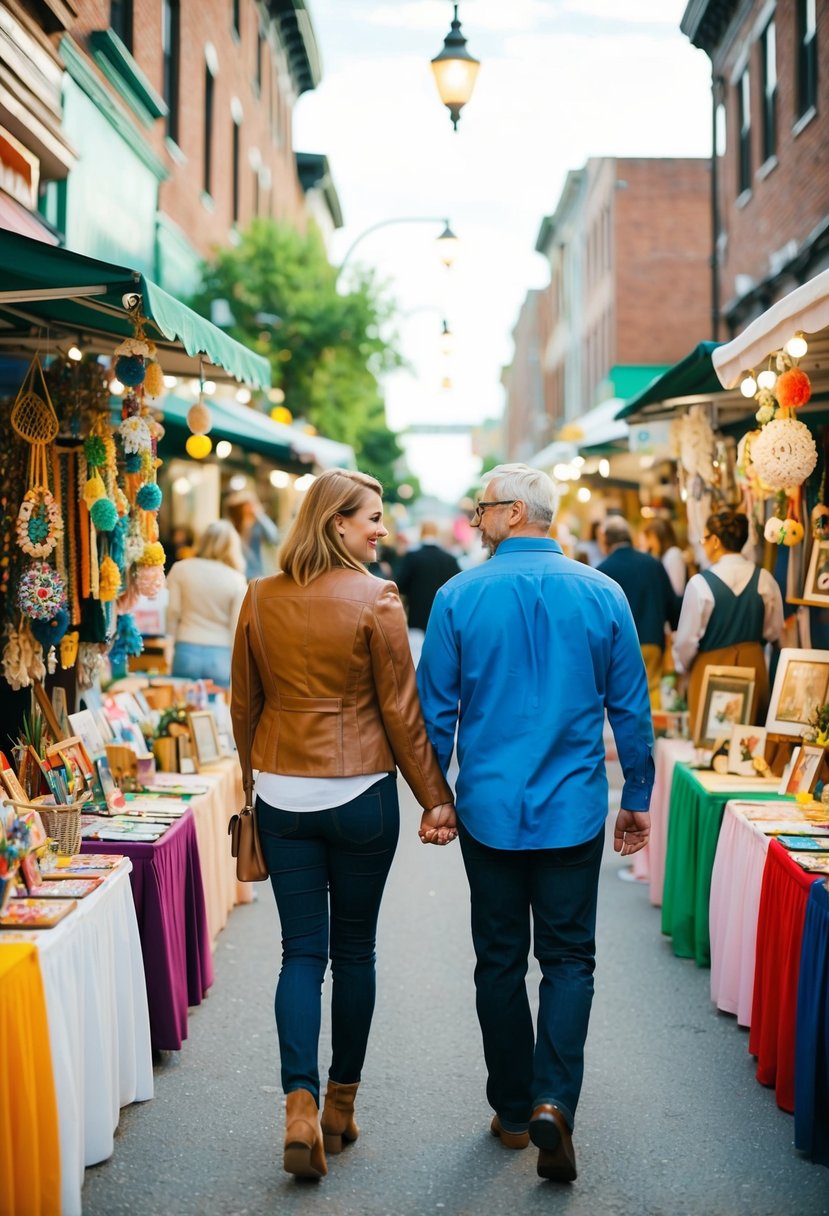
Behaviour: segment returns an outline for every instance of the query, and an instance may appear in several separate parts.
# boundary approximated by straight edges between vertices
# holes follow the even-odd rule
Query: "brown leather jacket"
[[[408,641],[405,615],[395,584],[344,567],[327,572],[303,588],[283,573],[252,582],[242,605],[235,638],[231,672],[231,712],[234,735],[244,774],[253,769],[287,775],[333,777],[391,771],[398,765],[420,804],[426,809],[453,800],[425,732]]]

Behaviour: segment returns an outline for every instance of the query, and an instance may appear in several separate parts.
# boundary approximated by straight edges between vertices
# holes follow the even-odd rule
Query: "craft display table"
[[[724,808],[729,799],[748,794],[754,801],[778,798],[779,779],[745,778],[689,769],[686,765],[676,763],[672,783],[662,911],[662,932],[672,937],[674,953],[679,957],[694,958],[699,966],[710,965],[709,902],[712,872]]]
[[[671,789],[674,767],[678,762],[690,762],[694,757],[696,749],[689,740],[674,738],[659,738],[655,740],[654,755],[655,776],[650,805],[650,834],[649,841],[645,848],[633,855],[632,866],[634,877],[641,881],[649,881],[651,903],[658,908],[662,903]]]
[[[819,879],[810,886],[804,922],[797,1005],[795,1076],[795,1147],[825,1165],[829,1165],[829,886]]]
[[[193,798],[190,804],[194,819],[202,874],[208,932],[212,943],[227,923],[230,911],[237,904],[250,903],[253,897],[252,884],[239,882],[236,877],[235,860],[231,855],[228,823],[232,815],[240,810],[244,800],[241,770],[237,758],[225,758],[208,768],[202,768],[195,780],[210,787],[207,794]]]

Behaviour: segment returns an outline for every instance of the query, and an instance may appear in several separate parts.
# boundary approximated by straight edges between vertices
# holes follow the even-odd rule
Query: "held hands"
[[[457,835],[456,818],[453,803],[445,803],[423,811],[420,828],[418,834],[422,843],[427,844],[444,845],[455,839]]]
[[[632,854],[643,848],[648,842],[650,831],[650,817],[648,813],[634,812],[620,809],[616,819],[614,834],[614,850],[624,856]]]

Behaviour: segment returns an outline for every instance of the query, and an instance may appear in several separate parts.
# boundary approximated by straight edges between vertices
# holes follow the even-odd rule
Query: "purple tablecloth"
[[[82,853],[122,853],[131,859],[133,868],[130,876],[142,948],[147,990],[152,1045],[154,1049],[179,1050],[187,1034],[188,1006],[199,1004],[213,980],[213,969],[199,856],[192,810],[188,810],[156,843],[83,841]]]

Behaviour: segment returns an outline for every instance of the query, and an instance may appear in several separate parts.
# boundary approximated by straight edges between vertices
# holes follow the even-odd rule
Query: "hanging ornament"
[[[212,417],[210,409],[200,400],[189,409],[187,416],[187,423],[190,430],[194,435],[203,435],[208,433],[212,426]]]
[[[60,607],[51,617],[43,619],[31,618],[30,627],[32,634],[42,647],[45,655],[54,647],[58,646],[68,630],[69,622],[69,615],[65,607]]]
[[[209,436],[193,434],[189,436],[185,443],[185,447],[188,454],[195,459],[202,459],[206,457],[212,449],[212,442]]]
[[[64,634],[60,644],[60,659],[61,667],[65,670],[74,666],[77,659],[79,640],[79,632],[75,629]]]
[[[116,599],[121,586],[121,575],[117,565],[110,556],[106,556],[101,563],[99,577],[99,601],[104,602],[110,602]]]
[[[107,454],[107,449],[106,444],[102,436],[98,434],[90,434],[84,441],[84,454],[88,465],[93,466],[100,466],[106,464]]]
[[[98,531],[107,533],[112,531],[118,522],[118,510],[115,503],[107,497],[103,496],[94,501],[90,509],[90,518],[94,526]]]
[[[163,395],[165,389],[163,372],[158,362],[154,360],[147,362],[144,381],[144,389],[145,395],[155,398]]]
[[[51,618],[65,605],[66,599],[63,581],[57,573],[45,562],[35,562],[20,577],[18,589],[18,607],[25,617],[42,620]]]
[[[151,436],[146,423],[141,417],[132,416],[123,420],[119,426],[119,432],[126,453],[138,453],[151,448]]]
[[[135,314],[133,321],[136,327],[136,336],[124,339],[115,349],[114,357],[138,355],[144,358],[150,358],[155,349],[154,344],[149,342],[143,332],[143,320]]]
[[[99,471],[96,469],[92,475],[84,485],[82,496],[87,507],[90,511],[92,507],[98,500],[106,497],[106,487]]]
[[[794,409],[805,405],[811,397],[811,383],[808,375],[798,367],[793,367],[778,376],[775,388],[775,395],[779,404],[782,409]]]
[[[765,484],[773,490],[788,489],[800,486],[813,471],[817,462],[817,449],[811,434],[804,424],[791,417],[777,417],[767,424],[751,445],[751,455],[756,473]]]
[[[143,383],[145,376],[145,362],[143,357],[139,355],[122,355],[116,359],[114,367],[115,375],[121,383],[130,387],[135,387]]]
[[[148,598],[154,598],[164,586],[165,578],[163,567],[155,566],[139,566],[137,569],[136,580],[140,594]]]
[[[63,535],[63,523],[59,508],[50,491],[42,486],[36,486],[26,492],[18,512],[16,526],[17,544],[29,556],[42,558],[49,556]]]
[[[136,505],[144,511],[155,512],[160,508],[162,500],[162,492],[156,483],[145,483],[138,491],[136,497]]]

